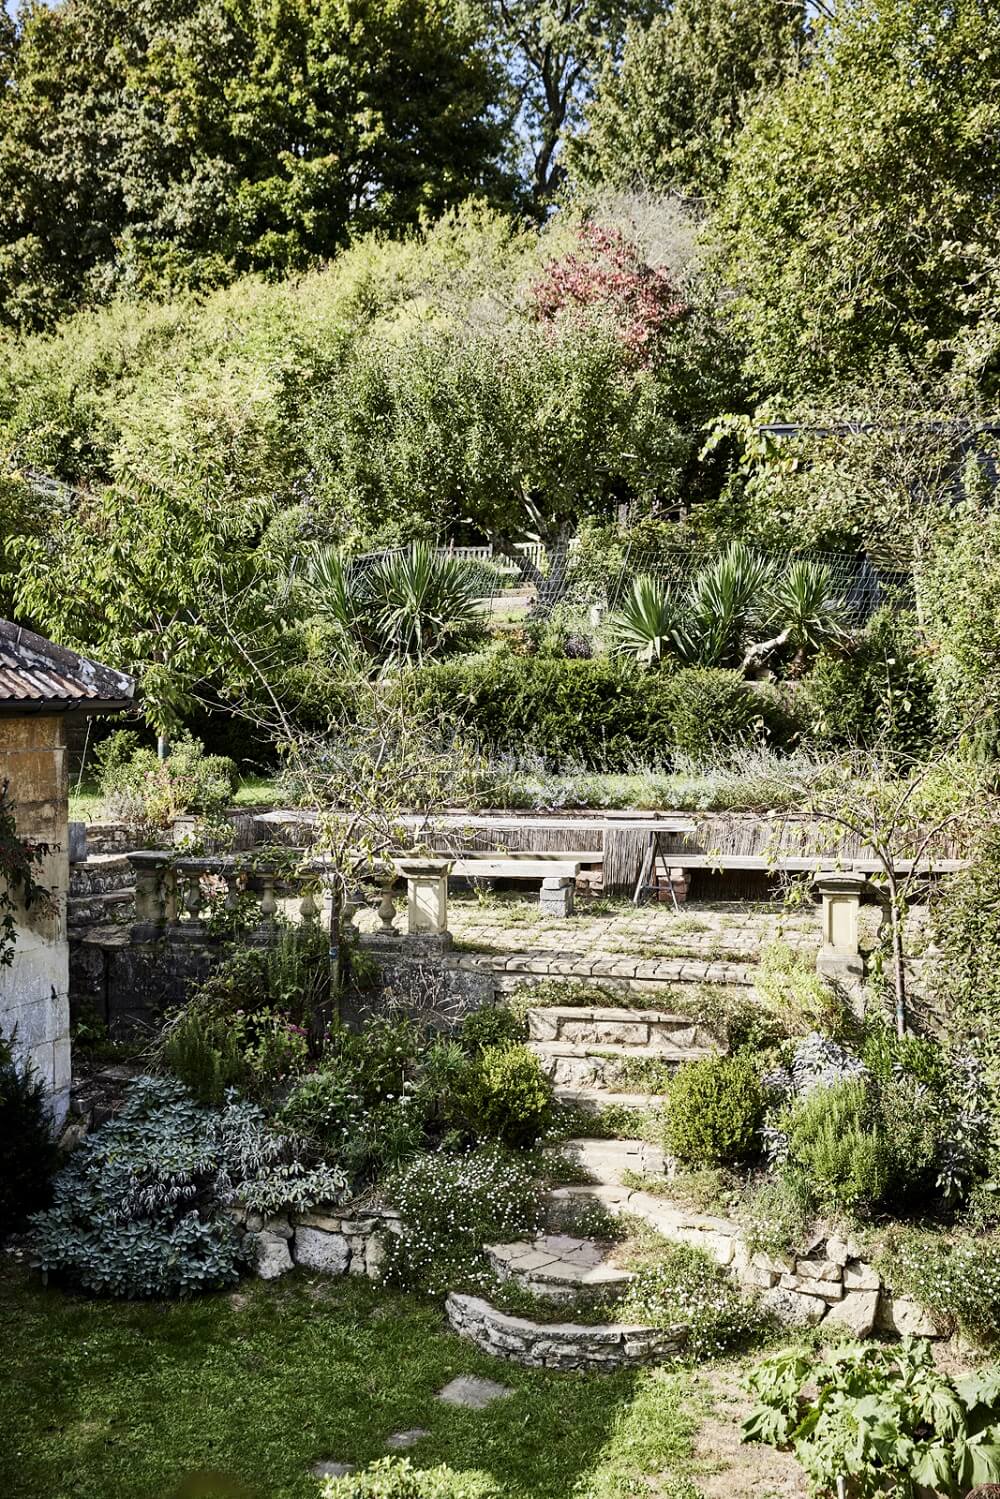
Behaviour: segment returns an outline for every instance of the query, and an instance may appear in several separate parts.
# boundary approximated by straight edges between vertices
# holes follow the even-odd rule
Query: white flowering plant
[[[416,1157],[389,1182],[386,1193],[401,1217],[402,1233],[386,1235],[387,1260],[386,1279],[410,1289],[423,1289],[435,1296],[458,1289],[487,1290],[495,1278],[480,1250],[489,1242],[508,1242],[538,1234],[543,1226],[543,1190],[530,1159],[493,1144],[459,1154],[429,1153]]]
[[[618,1309],[619,1321],[664,1327],[686,1324],[689,1331],[682,1357],[695,1363],[744,1346],[762,1331],[766,1320],[756,1300],[745,1298],[722,1268],[703,1249],[683,1244],[669,1244],[659,1253],[655,1262],[639,1267]]]

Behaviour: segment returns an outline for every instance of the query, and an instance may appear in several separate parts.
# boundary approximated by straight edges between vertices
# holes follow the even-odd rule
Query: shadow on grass
[[[646,1474],[683,1472],[695,1423],[683,1399],[687,1376],[660,1373],[589,1376],[530,1370],[493,1360],[449,1332],[438,1306],[351,1279],[331,1282],[296,1273],[279,1283],[248,1282],[237,1291],[183,1303],[93,1302],[41,1287],[20,1269],[0,1271],[0,1315],[5,1330],[4,1423],[15,1437],[0,1448],[0,1494],[18,1499],[317,1499],[311,1465],[326,1460],[363,1465],[384,1454],[391,1433],[421,1427],[428,1433],[408,1455],[420,1466],[442,1463],[488,1475],[510,1499],[597,1499],[634,1490],[625,1481]],[[478,1412],[442,1404],[435,1393],[460,1373],[500,1379],[514,1394]]]

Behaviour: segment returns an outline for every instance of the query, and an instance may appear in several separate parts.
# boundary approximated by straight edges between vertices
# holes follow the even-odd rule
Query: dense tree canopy
[[[927,4],[925,0],[845,0],[822,33],[809,67],[791,79],[753,114],[737,146],[720,221],[728,277],[737,292],[740,321],[749,345],[749,367],[762,388],[789,395],[874,371],[892,354],[918,374],[948,367],[950,344],[967,324],[970,295],[990,264],[1000,230],[1000,34],[993,0]]]
[[[80,301],[116,288],[212,284],[245,269],[286,272],[330,255],[353,233],[376,227],[394,231],[477,191],[509,197],[510,183],[500,167],[505,144],[500,67],[487,47],[482,17],[463,0],[272,0],[262,6],[243,0],[65,0],[51,9],[39,0],[26,11],[0,108],[0,319],[17,327],[43,323]]]
[[[605,63],[593,101],[586,109],[585,130],[571,144],[571,169],[579,180],[628,188],[637,184],[713,197],[722,186],[737,136],[750,110],[798,64],[806,35],[805,6],[783,0],[677,0],[645,26],[632,22],[619,67],[611,57]]]

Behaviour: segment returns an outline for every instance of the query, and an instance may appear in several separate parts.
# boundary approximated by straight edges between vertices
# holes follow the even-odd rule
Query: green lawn
[[[5,1341],[0,1388],[0,1494],[11,1499],[296,1499],[319,1494],[309,1466],[320,1458],[364,1464],[383,1454],[390,1433],[421,1426],[431,1432],[409,1455],[421,1465],[441,1462],[490,1474],[511,1499],[613,1499],[627,1495],[690,1496],[691,1437],[703,1402],[684,1372],[588,1376],[532,1371],[490,1359],[448,1332],[439,1307],[359,1282],[312,1279],[299,1272],[278,1283],[246,1282],[237,1293],[176,1304],[94,1302],[42,1287],[19,1268],[0,1269],[0,1319]],[[450,1408],[433,1397],[444,1384],[462,1372],[486,1375],[513,1387],[514,1395],[482,1411]]]

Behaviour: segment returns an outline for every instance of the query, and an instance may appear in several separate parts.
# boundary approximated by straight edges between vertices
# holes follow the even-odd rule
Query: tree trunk
[[[902,914],[895,882],[889,882],[889,900],[895,1003],[895,1020],[897,1035],[901,1037],[906,1034],[906,984],[904,962]]]

